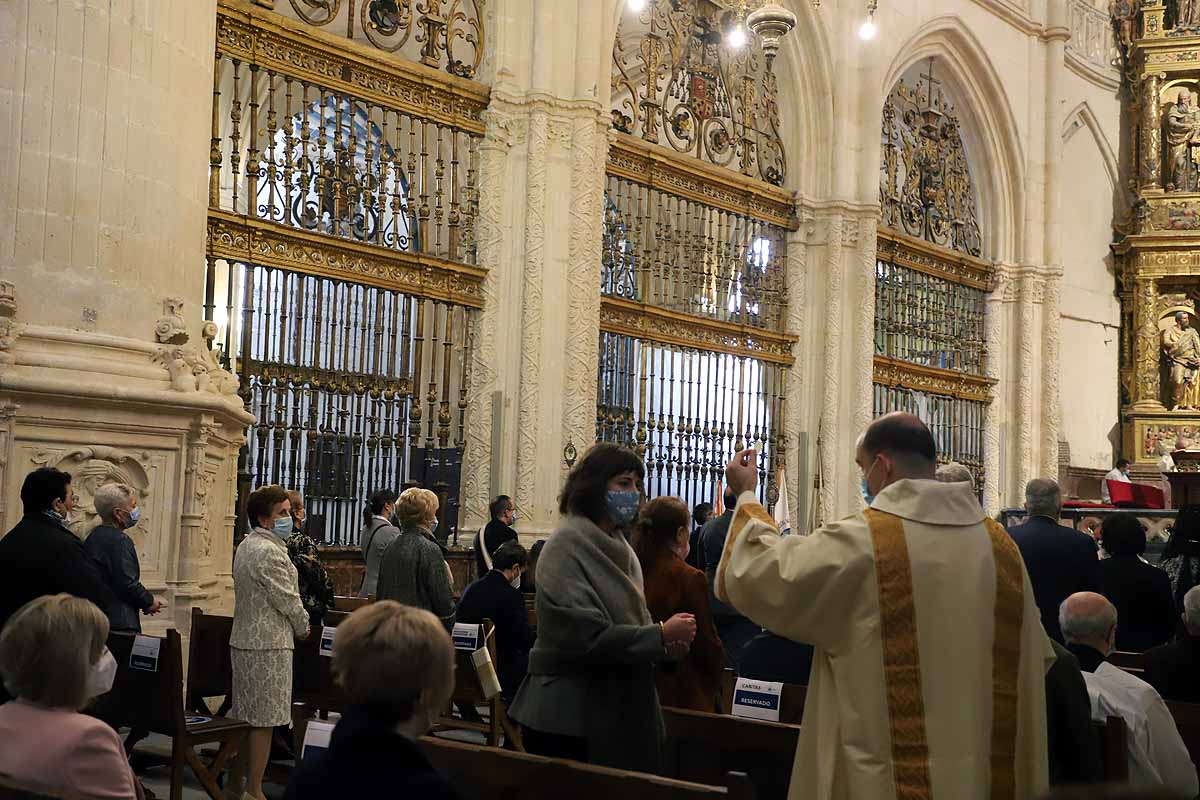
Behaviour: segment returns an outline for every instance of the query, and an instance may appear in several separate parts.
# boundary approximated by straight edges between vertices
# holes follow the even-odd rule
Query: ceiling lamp
[[[874,38],[877,32],[876,26],[874,22],[874,15],[878,4],[877,0],[869,0],[867,18],[860,27],[858,33],[861,40],[868,41]]]
[[[768,65],[772,63],[779,50],[781,39],[794,29],[797,23],[796,14],[776,3],[769,3],[747,15],[746,24],[759,38],[763,52],[768,61]]]

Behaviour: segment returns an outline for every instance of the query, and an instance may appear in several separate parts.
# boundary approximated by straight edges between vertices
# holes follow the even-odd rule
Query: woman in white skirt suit
[[[262,781],[269,754],[273,727],[290,723],[294,637],[305,638],[309,635],[309,618],[299,595],[297,571],[288,556],[286,540],[293,530],[287,491],[277,485],[257,489],[248,499],[247,515],[254,528],[238,547],[233,564],[235,611],[230,643],[232,659],[233,687],[232,716],[251,724],[246,765],[246,794],[258,800],[264,800]]]

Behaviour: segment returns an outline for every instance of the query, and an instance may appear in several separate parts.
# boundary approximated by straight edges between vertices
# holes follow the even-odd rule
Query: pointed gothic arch
[[[939,78],[957,97],[964,142],[974,161],[987,168],[975,170],[978,186],[984,257],[994,261],[1020,261],[1024,248],[1025,190],[1025,159],[1015,117],[1000,76],[974,33],[957,17],[943,16],[931,20],[917,30],[899,50],[879,87],[880,106],[900,78],[914,65],[933,57],[939,65]]]

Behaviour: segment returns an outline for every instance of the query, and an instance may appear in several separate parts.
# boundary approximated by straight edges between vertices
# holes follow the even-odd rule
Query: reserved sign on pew
[[[336,628],[327,626],[323,626],[321,630],[319,649],[319,655],[327,657],[333,657],[333,647]]]
[[[452,638],[455,649],[461,650],[476,651],[481,646],[480,642],[481,636],[481,626],[477,624],[456,623],[453,627]]]
[[[307,727],[301,753],[301,759],[305,760],[315,754],[328,750],[331,736],[336,723],[313,720],[309,720]]]
[[[780,717],[781,696],[783,684],[778,682],[757,681],[744,678],[738,678],[735,685],[731,713],[735,716],[760,720],[778,722]]]

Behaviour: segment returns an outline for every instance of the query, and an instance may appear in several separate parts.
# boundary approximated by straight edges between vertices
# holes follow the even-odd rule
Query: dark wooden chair
[[[1193,762],[1200,767],[1200,704],[1167,701],[1166,705],[1174,718],[1176,725]]]
[[[217,717],[227,715],[232,705],[232,671],[231,654],[229,645],[233,622],[232,617],[207,614],[197,608],[193,608],[189,646],[185,705],[188,711],[204,715],[213,715],[206,698],[221,697],[222,701],[216,713]]]
[[[135,637],[127,633],[111,633],[107,644],[119,666],[112,693],[111,704],[122,725],[166,736],[172,740],[170,800],[182,800],[183,768],[189,766],[212,799],[223,800],[223,793],[217,782],[229,761],[242,745],[251,727],[246,722],[226,717],[206,715],[190,718],[184,707],[182,649],[179,632],[171,628],[161,639],[157,671],[151,672],[130,668],[130,659]],[[211,762],[206,764],[196,752],[196,747],[214,743],[220,745]]]
[[[616,797],[640,800],[703,800],[719,798],[730,800],[753,800],[755,791],[743,775],[725,775],[717,785],[702,785],[646,774],[602,767],[429,737],[420,740],[421,749],[436,769],[452,783],[460,796],[488,800],[506,800],[519,797],[523,800],[559,800],[568,796],[574,800],[611,800]]]
[[[669,708],[663,708],[667,734],[665,748],[666,774],[673,778],[700,783],[721,784],[726,774],[733,772],[745,774],[754,786],[757,796],[763,800],[783,800],[787,796],[798,743],[800,728],[796,725],[752,720],[728,715]]]
[[[1094,722],[1101,744],[1101,757],[1104,781],[1118,783],[1128,782],[1129,768],[1127,744],[1127,727],[1122,717],[1109,716],[1104,723]]]
[[[781,691],[780,714],[779,723],[797,725],[801,724],[807,691],[807,686],[799,684],[789,684],[785,683]],[[731,669],[726,669],[722,672],[720,701],[722,712],[726,714],[732,714],[733,695],[737,678],[736,673]]]
[[[451,700],[451,708],[458,706],[478,707],[485,704],[490,712],[486,721],[478,722],[453,716],[449,708],[436,725],[436,730],[468,730],[482,732],[486,735],[489,746],[500,747],[502,736],[506,738],[511,748],[524,753],[524,747],[519,728],[508,717],[505,703],[498,694],[488,699],[477,673],[469,651],[455,649],[455,688]],[[482,623],[484,640],[494,666],[498,666],[493,623],[486,618]]]
[[[1113,665],[1123,669],[1130,669],[1139,671],[1144,671],[1144,653],[1127,651],[1115,651],[1109,655],[1107,660]]]

